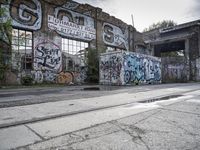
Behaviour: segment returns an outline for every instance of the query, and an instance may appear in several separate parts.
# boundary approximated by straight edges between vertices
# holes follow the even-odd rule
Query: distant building
[[[166,53],[172,52],[177,52],[178,56],[174,57],[172,57],[173,55],[167,58],[168,57],[162,57],[162,67],[163,65],[162,73],[163,81],[168,82],[178,82],[183,81],[181,82],[190,81],[199,81],[200,79],[200,20],[196,20],[196,21],[186,23],[167,28],[157,29],[147,32],[143,33],[143,37],[144,41],[149,47],[152,51],[153,55],[158,57],[165,56]]]

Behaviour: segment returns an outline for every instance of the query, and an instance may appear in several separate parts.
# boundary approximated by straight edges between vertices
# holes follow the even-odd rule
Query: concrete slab
[[[170,105],[164,108],[167,109],[174,111],[182,111],[186,113],[190,113],[199,114],[200,116],[200,97],[199,99],[195,98],[195,99],[194,98],[187,100],[183,103],[179,103],[176,105]]]
[[[129,141],[125,146],[123,141],[119,139],[124,135],[110,134],[107,140],[107,135],[99,138],[95,138],[91,140],[90,139],[83,142],[78,142],[69,146],[63,148],[86,149],[92,149],[96,150],[103,149],[117,149],[115,150],[124,149],[152,149],[156,150],[165,149],[193,149],[198,150],[200,147],[200,123],[199,125],[200,119],[200,115],[197,115],[188,113],[172,111],[163,110],[159,111],[154,110],[138,114],[112,122],[114,126],[115,125],[121,128],[121,130],[133,138],[131,140],[127,137],[125,138]],[[137,117],[141,119],[134,123],[127,123],[127,119],[135,120]],[[116,145],[114,137],[119,140],[119,144]],[[174,106],[178,105],[180,103],[175,103]],[[96,146],[98,142],[99,147]],[[108,145],[108,141],[111,142]],[[185,101],[181,103],[186,103]],[[134,145],[136,147],[131,147]],[[113,140],[109,141],[109,139]],[[100,143],[104,143],[104,145]]]
[[[88,139],[95,138],[110,134],[116,132],[121,131],[119,130],[121,129],[116,126],[109,123],[105,123],[105,124],[98,125],[91,128],[89,128],[85,130],[77,131],[76,132],[65,135],[51,139],[41,142],[31,145],[28,146],[20,149],[21,150],[27,150],[25,149],[33,150],[50,149],[57,149],[57,147],[64,147],[64,146],[79,142],[84,141]]]
[[[34,133],[26,127],[24,126],[16,126],[18,127],[13,127],[4,129],[0,129],[0,148],[1,150],[5,150],[15,148],[17,147],[26,145],[34,143],[37,141],[41,141],[41,138]]]
[[[136,149],[145,150],[147,149],[145,145],[138,139],[140,138],[134,138],[128,134],[122,131],[121,131],[114,133],[110,134],[100,137],[92,139],[87,140],[82,142],[79,142],[75,144],[73,144],[69,146],[63,146],[57,148],[59,149],[76,149],[93,150],[132,150]]]
[[[128,106],[123,106],[110,109],[106,109],[92,112],[83,113],[71,116],[55,119],[44,121],[43,121],[36,123],[28,124],[28,126],[47,139],[53,137],[60,135],[78,130],[92,126],[109,121],[118,119],[136,114],[142,112],[154,109],[159,107],[158,105],[144,104],[136,104],[138,105]]]
[[[54,102],[48,103],[38,104],[26,106],[13,107],[5,108],[1,108],[0,111],[0,126],[4,126],[17,123],[29,121],[33,121],[37,119],[60,115],[67,113],[74,112],[78,110],[79,111],[87,110],[91,108],[90,106],[84,105],[75,101],[61,101],[61,102],[54,104]]]
[[[192,114],[188,114],[181,112],[170,111],[166,110],[163,110],[158,113],[138,123],[134,124],[136,127],[144,131],[145,133],[142,137],[143,141],[148,145],[150,149],[156,149],[154,150],[165,149],[199,149],[200,147],[199,143],[200,141],[200,123],[199,125],[200,120],[200,116]]]

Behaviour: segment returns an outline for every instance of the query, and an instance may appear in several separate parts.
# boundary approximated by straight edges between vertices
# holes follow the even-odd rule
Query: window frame
[[[65,68],[69,68],[66,70],[76,70],[76,67],[74,67],[78,64],[81,66],[85,66],[86,64],[86,60],[87,50],[89,47],[89,42],[73,39],[67,38],[62,37],[62,43],[61,41],[62,49],[62,53],[63,51],[66,56],[68,56],[65,58],[69,60],[67,61],[71,61],[73,59],[79,60],[80,62],[81,63],[73,63],[72,67],[67,66],[67,63]]]
[[[13,28],[12,31],[12,56],[13,55],[17,54],[17,55],[21,54],[20,61],[21,66],[20,64],[22,70],[32,70],[33,68],[33,32],[28,30],[17,28]],[[15,39],[15,42],[13,42],[14,41]],[[12,61],[14,61],[13,59]]]

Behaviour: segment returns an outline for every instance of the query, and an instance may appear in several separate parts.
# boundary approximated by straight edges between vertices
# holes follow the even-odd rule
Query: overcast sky
[[[153,23],[164,20],[172,20],[179,24],[182,23],[195,20],[200,19],[200,0],[74,0],[80,3],[87,3],[96,7],[100,7],[101,8],[106,12],[120,19],[128,24],[132,24],[131,14],[133,14],[135,28],[139,31],[141,31]]]

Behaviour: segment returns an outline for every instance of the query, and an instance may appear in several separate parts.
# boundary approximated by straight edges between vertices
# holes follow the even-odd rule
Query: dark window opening
[[[184,56],[185,50],[185,41],[174,41],[176,42],[172,42],[160,44],[154,46],[155,50],[155,56],[159,57],[176,56],[174,57],[179,56]]]
[[[84,25],[84,18],[83,17],[79,17],[79,20],[78,24],[80,25]]]
[[[22,69],[25,70],[31,70],[32,68],[32,56],[30,55],[25,55],[27,56],[22,56],[22,61],[21,59],[22,65]]]

